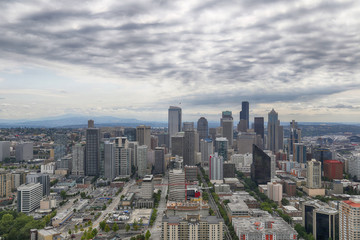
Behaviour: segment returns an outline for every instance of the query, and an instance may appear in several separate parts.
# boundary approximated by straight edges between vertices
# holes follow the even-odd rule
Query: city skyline
[[[90,1],[86,2],[18,1],[0,3],[2,14],[0,18],[0,55],[0,119],[32,119],[64,115],[109,116],[145,120],[166,121],[168,106],[180,106],[183,110],[183,121],[194,121],[203,116],[210,121],[219,120],[223,110],[231,110],[236,117],[241,110],[241,101],[249,101],[250,123],[256,117],[266,117],[268,112],[274,107],[283,123],[294,119],[299,122],[356,122],[360,117],[360,65],[359,27],[360,3],[353,1],[271,1],[245,1],[194,1],[190,2],[174,1],[147,1],[135,3],[131,1]],[[235,116],[234,123],[239,121]]]

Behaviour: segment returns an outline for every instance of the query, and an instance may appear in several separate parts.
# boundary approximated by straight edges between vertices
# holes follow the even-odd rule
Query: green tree
[[[113,226],[112,230],[115,232],[117,232],[119,229],[119,227],[117,223],[114,223]]]
[[[101,221],[99,225],[101,230],[104,231],[106,225],[106,221],[104,220],[102,221]]]
[[[126,224],[125,229],[127,233],[130,229],[131,228],[129,224]]]
[[[60,193],[60,196],[63,198],[61,199],[66,199],[66,191],[62,190]]]
[[[98,233],[98,231],[95,227],[92,231],[92,236],[95,237]]]
[[[138,229],[138,222],[135,220],[134,220],[133,224],[133,228],[136,232]]]
[[[149,230],[148,229],[145,235],[145,239],[148,240],[151,236],[151,234]]]
[[[141,218],[139,222],[139,225],[142,226],[143,224],[143,219]]]
[[[281,200],[282,205],[285,206],[290,204],[288,203],[290,203],[288,199],[284,198]]]
[[[109,232],[110,230],[110,228],[108,224],[106,224],[105,229],[104,228],[105,232]]]
[[[68,232],[69,234],[70,236],[72,232],[70,228]]]

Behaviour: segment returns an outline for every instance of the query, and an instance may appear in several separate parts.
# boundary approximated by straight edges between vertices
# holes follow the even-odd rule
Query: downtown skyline
[[[143,120],[167,121],[167,108],[171,105],[182,107],[184,121],[194,121],[203,116],[210,121],[218,121],[223,110],[231,110],[237,123],[242,101],[249,101],[250,121],[255,117],[264,117],[267,122],[267,113],[274,107],[283,123],[294,119],[300,122],[357,122],[360,117],[360,45],[360,18],[360,3],[353,1],[271,1],[244,1],[194,1],[190,2],[174,1],[120,1],[57,2],[49,1],[14,1],[1,3],[0,29],[3,34],[0,38],[0,119],[33,119],[65,115],[110,116]]]

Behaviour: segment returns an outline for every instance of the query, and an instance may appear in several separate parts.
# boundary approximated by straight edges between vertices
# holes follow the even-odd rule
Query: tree
[[[136,220],[134,220],[133,224],[133,228],[136,232],[138,229],[138,224]]]
[[[127,233],[130,229],[131,228],[129,224],[126,224],[125,229]]]
[[[108,226],[106,223],[105,230],[104,228],[105,232],[109,232],[110,230],[109,224]]]
[[[106,225],[106,221],[104,220],[102,221],[101,221],[99,225],[101,230],[104,231]]]
[[[69,234],[70,236],[72,232],[70,228],[68,232]]]
[[[63,198],[61,199],[66,199],[66,191],[62,190],[60,193],[60,196]]]
[[[145,239],[148,240],[151,236],[151,234],[149,230],[148,229],[145,235]]]
[[[119,229],[119,227],[117,223],[114,223],[113,226],[112,230],[115,232],[117,232]]]
[[[142,226],[143,224],[143,219],[141,218],[139,222],[139,225]]]
[[[288,203],[290,203],[288,199],[284,198],[281,200],[282,205],[285,206],[290,204]]]
[[[98,231],[95,227],[92,231],[92,236],[95,237],[98,233]]]

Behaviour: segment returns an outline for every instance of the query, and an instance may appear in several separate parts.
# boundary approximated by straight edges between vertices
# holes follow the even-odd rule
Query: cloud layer
[[[39,108],[25,113],[26,117],[74,112],[100,115],[107,114],[166,119],[167,105],[180,103],[189,115],[218,113],[225,108],[240,112],[241,101],[250,100],[253,115],[263,115],[274,106],[280,114],[291,116],[298,115],[301,120],[320,120],[329,121],[333,118],[331,110],[343,111],[344,118],[360,117],[358,113],[360,96],[356,90],[360,88],[360,4],[356,1],[316,1],[312,0],[286,1],[245,0],[237,1],[164,1],[160,0],[138,1],[39,1],[4,1],[0,3],[2,11],[0,18],[0,64],[0,103],[8,100],[20,108],[33,102]],[[21,117],[3,105],[0,118]],[[33,71],[45,72],[41,80]],[[41,100],[40,95],[47,97],[47,105]],[[37,88],[29,88],[34,82]],[[44,82],[53,82],[54,86],[49,85]]]

